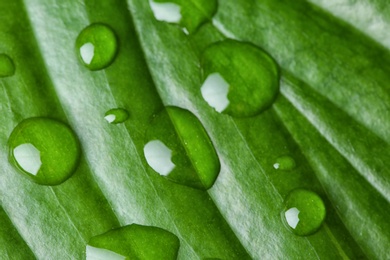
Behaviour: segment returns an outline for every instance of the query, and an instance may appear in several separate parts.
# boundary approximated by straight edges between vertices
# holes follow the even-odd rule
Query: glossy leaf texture
[[[131,224],[153,226],[164,229],[176,235],[180,241],[179,259],[219,258],[224,259],[385,259],[390,257],[388,250],[390,227],[388,220],[390,189],[389,105],[390,57],[387,40],[369,30],[371,20],[364,20],[357,24],[359,14],[344,15],[334,7],[338,2],[348,14],[349,8],[370,8],[372,17],[381,18],[379,30],[388,27],[390,16],[381,7],[385,0],[331,1],[277,1],[273,0],[219,1],[216,15],[188,35],[179,26],[155,20],[149,1],[130,0],[100,1],[96,0],[70,1],[17,0],[0,2],[0,51],[12,59],[15,69],[14,74],[0,79],[0,109],[3,119],[0,129],[0,163],[3,170],[0,176],[0,220],[0,254],[1,258],[46,259],[84,259],[87,241],[112,229]],[[206,47],[227,38],[248,43],[267,52],[280,66],[280,92],[272,107],[253,117],[237,118],[217,113],[201,96],[202,77],[200,57]],[[155,173],[143,158],[144,134],[157,114],[167,105],[188,109],[201,121],[213,143],[221,163],[221,172],[211,189],[204,191],[171,182]],[[71,178],[58,186],[40,186],[19,175],[8,161],[7,140],[14,127],[23,120],[31,117],[49,117],[68,124],[78,136],[82,149],[80,166]],[[285,227],[281,218],[285,198],[293,189],[309,189],[321,197],[326,207],[326,218],[321,228],[311,236],[296,236]],[[75,46],[79,33],[92,23],[106,24],[115,33],[118,45],[117,55],[106,69],[92,71],[81,64]],[[128,119],[118,124],[108,124],[104,118],[105,113],[112,108],[121,108],[128,112]],[[295,164],[290,170],[275,169],[274,165],[282,155],[292,157]],[[197,0],[179,2],[188,10],[197,5]],[[248,67],[248,75],[257,72]]]

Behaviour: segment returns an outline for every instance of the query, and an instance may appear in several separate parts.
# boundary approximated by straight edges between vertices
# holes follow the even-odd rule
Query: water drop
[[[117,260],[128,259],[177,259],[178,251],[180,246],[179,239],[173,234],[163,229],[155,227],[132,224],[116,229],[111,230],[103,234],[91,238],[86,248],[86,260],[107,259]]]
[[[56,185],[61,183],[68,179],[73,173],[77,167],[80,155],[80,148],[78,140],[73,131],[66,125],[58,121],[46,118],[30,118],[23,121],[16,126],[12,132],[8,141],[10,160],[22,173],[34,182],[45,185]]]
[[[156,116],[152,122],[145,135],[146,139],[144,150],[145,159],[151,168],[161,175],[172,181],[198,189],[209,189],[214,183],[220,171],[220,162],[213,145],[203,126],[197,117],[187,110],[176,107],[166,107],[166,109]]]
[[[128,119],[129,115],[127,111],[127,110],[120,108],[114,108],[116,109],[111,109],[106,112],[104,117],[108,123],[115,124],[122,123]]]
[[[320,197],[315,193],[311,191],[303,189],[296,189],[291,192],[287,197],[285,202],[285,206],[282,212],[282,219],[288,229],[292,231],[295,235],[306,236],[315,233],[321,226],[325,218],[326,214],[326,209],[324,203]]]
[[[0,77],[6,77],[14,75],[15,71],[15,67],[13,62],[11,58],[8,55],[4,54],[0,54]]]
[[[94,23],[83,29],[78,36],[76,42],[76,46],[78,54],[80,60],[88,69],[93,70],[99,70],[104,68],[110,65],[113,61],[117,53],[118,47],[117,37],[113,31],[110,27],[104,24],[100,23]]]
[[[281,156],[277,158],[275,163],[273,165],[274,168],[278,170],[284,170],[286,171],[293,170],[296,166],[295,160],[291,157],[286,155],[285,156]]]
[[[211,20],[217,10],[217,0],[197,0],[196,3],[192,1],[184,0],[149,0],[150,7],[156,19],[156,20],[171,23],[177,24],[182,27],[184,33],[187,34],[193,33],[203,24]]]
[[[213,107],[219,112],[225,113],[237,117],[244,117],[253,116],[263,111],[272,105],[279,91],[279,72],[277,64],[269,55],[259,48],[251,44],[230,40],[225,40],[211,45],[203,52],[201,60],[202,74],[205,81],[202,86],[202,95],[209,105]],[[209,90],[209,95],[204,94],[206,88]],[[225,93],[228,88],[228,94]]]

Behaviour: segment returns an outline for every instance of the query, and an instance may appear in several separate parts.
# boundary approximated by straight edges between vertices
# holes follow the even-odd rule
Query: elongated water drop
[[[284,156],[282,156],[278,157],[273,165],[274,168],[278,170],[284,170],[286,171],[293,170],[296,166],[295,160],[291,157],[286,155]]]
[[[165,259],[177,259],[178,251],[180,246],[179,239],[173,234],[160,228],[133,224],[112,230],[100,235],[93,237],[90,239],[86,248],[86,260],[108,259],[113,260],[136,259],[154,260]]]
[[[160,174],[172,181],[199,189],[209,189],[214,183],[220,171],[220,162],[213,145],[203,126],[197,117],[187,110],[176,107],[168,107],[156,116],[146,133],[146,138],[144,150],[144,155],[146,160],[150,167]]]
[[[114,108],[116,109],[111,109],[106,112],[104,117],[108,123],[115,124],[122,123],[128,119],[129,115],[127,111],[127,110],[120,108]]]
[[[61,183],[68,179],[73,173],[77,167],[80,155],[80,148],[78,140],[75,134],[68,126],[58,121],[46,118],[31,118],[23,121],[16,126],[12,132],[8,141],[10,161],[26,176],[34,182],[45,185],[56,185]]]
[[[287,197],[285,202],[285,206],[282,212],[282,219],[288,229],[292,231],[295,235],[306,236],[315,233],[321,226],[325,218],[326,214],[326,209],[324,204],[321,198],[315,193],[311,191],[303,189],[296,189],[291,192]]]
[[[211,45],[203,52],[201,61],[202,73],[204,82],[201,88],[202,95],[206,102],[217,111],[237,117],[242,117],[253,116],[263,111],[271,106],[275,99],[279,91],[279,74],[278,67],[274,60],[265,52],[252,44],[244,43],[232,40],[225,40]]]
[[[156,19],[156,20],[171,23],[177,24],[183,28],[183,30],[186,34],[195,32],[200,26],[206,22],[211,20],[217,10],[218,5],[217,0],[199,0],[195,1],[183,0],[149,0],[150,7]]]
[[[110,27],[104,24],[100,23],[95,23],[90,25],[81,31],[77,38],[76,43],[76,47],[78,55],[80,60],[88,69],[93,70],[99,70],[104,68],[110,65],[113,61],[116,56],[118,49],[118,43],[116,35]]]
[[[0,77],[6,77],[14,75],[15,71],[15,67],[13,62],[11,58],[8,55],[4,54],[0,54]]]

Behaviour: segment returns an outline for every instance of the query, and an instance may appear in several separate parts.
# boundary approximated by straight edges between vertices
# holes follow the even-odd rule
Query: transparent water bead
[[[117,38],[113,30],[107,25],[100,23],[94,23],[83,29],[78,36],[76,40],[76,47],[78,55],[80,60],[88,69],[93,70],[100,70],[105,68],[111,64],[115,58],[118,50],[118,43]]]
[[[245,117],[257,115],[272,105],[279,91],[279,70],[277,64],[269,55],[259,48],[251,44],[230,40],[226,40],[210,45],[203,53],[201,59],[201,66],[204,82],[201,88],[202,95],[208,104],[216,109],[216,111],[228,114],[237,117]]]
[[[148,259],[152,260],[165,259],[169,260],[177,259],[178,252],[180,245],[179,239],[173,234],[163,229],[155,227],[132,224],[127,226],[111,230],[103,234],[93,237],[90,239],[86,248],[86,260],[108,259],[112,260],[133,259]]]
[[[129,115],[128,111],[124,109],[120,108],[114,108],[116,109],[111,109],[106,112],[104,117],[107,122],[113,124],[117,124],[122,123],[128,119]]]
[[[296,163],[294,159],[292,157],[285,155],[286,156],[282,156],[278,157],[273,165],[273,167],[277,170],[283,170],[287,171],[292,170],[296,167]]]
[[[8,55],[4,54],[0,54],[0,77],[8,77],[14,75],[15,71],[15,66],[12,60]]]
[[[199,0],[195,1],[181,0],[149,0],[149,4],[153,13],[154,17],[159,21],[177,24],[182,27],[183,32],[189,34],[193,33],[203,24],[211,20],[217,10],[218,5],[217,0]]]
[[[220,162],[213,145],[203,126],[197,117],[187,110],[176,107],[166,107],[166,109],[157,115],[152,122],[145,135],[146,139],[144,149],[144,155],[147,162],[151,168],[168,179],[177,183],[199,189],[208,189],[213,185],[217,178],[220,170]]]
[[[282,212],[282,219],[286,227],[296,235],[305,236],[310,235],[316,232],[321,226],[325,218],[326,214],[326,209],[324,203],[320,197],[315,193],[311,191],[303,189],[296,189],[291,192],[287,197],[285,201],[285,206]]]
[[[23,121],[16,126],[10,136],[8,142],[10,161],[19,169],[22,174],[37,183],[45,185],[56,185],[61,183],[68,179],[74,172],[77,167],[81,153],[79,143],[77,138],[73,131],[66,125],[56,120],[45,118],[30,118]]]

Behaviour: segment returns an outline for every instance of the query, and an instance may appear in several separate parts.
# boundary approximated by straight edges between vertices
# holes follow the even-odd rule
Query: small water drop
[[[156,20],[170,23],[174,23],[179,25],[183,28],[183,32],[186,34],[194,33],[201,25],[208,21],[211,21],[213,17],[217,10],[218,5],[217,0],[197,0],[196,3],[192,1],[184,0],[149,0],[150,7],[156,19]]]
[[[155,227],[132,224],[127,226],[111,230],[103,234],[91,238],[86,247],[86,260],[108,259],[112,260],[133,259],[177,259],[178,252],[180,245],[179,239],[173,234],[163,229]]]
[[[315,193],[311,191],[303,189],[296,189],[291,192],[287,197],[285,202],[285,206],[282,212],[282,219],[288,229],[292,231],[295,235],[305,236],[310,235],[316,232],[321,226],[325,218],[326,214],[326,209],[324,203],[320,197]]]
[[[104,117],[106,120],[108,122],[112,124],[117,124],[122,123],[128,119],[129,115],[129,114],[127,111],[127,110],[120,108],[114,108],[116,109],[111,109],[106,112]]]
[[[0,77],[6,77],[14,75],[15,71],[15,67],[13,62],[11,58],[8,55],[4,54],[0,54]]]
[[[45,185],[56,185],[61,183],[68,179],[73,173],[77,167],[80,155],[80,148],[78,140],[73,131],[66,125],[58,121],[46,118],[31,118],[22,121],[15,127],[10,136],[8,142],[10,158],[11,162],[26,176],[34,182]]]
[[[295,160],[291,157],[286,155],[285,156],[281,156],[277,158],[275,163],[273,165],[274,168],[278,170],[284,170],[286,171],[293,170],[296,166]]]
[[[244,117],[253,116],[263,111],[272,105],[279,91],[279,72],[277,64],[269,55],[259,48],[251,44],[230,40],[226,40],[210,45],[203,53],[201,61],[202,74],[205,81],[202,86],[202,94],[206,101],[219,112],[225,113],[237,117]],[[203,95],[204,88],[208,89],[211,95]],[[217,107],[213,104],[224,104]],[[226,102],[226,89],[228,89],[227,98]]]
[[[144,150],[144,155],[149,166],[161,175],[172,181],[198,189],[209,189],[214,183],[220,171],[220,163],[214,147],[202,124],[197,117],[187,110],[176,107],[166,107],[166,109],[156,116],[152,122],[145,135],[146,139]]]
[[[76,46],[78,54],[80,60],[88,69],[93,70],[99,70],[104,68],[110,65],[113,61],[117,53],[118,47],[118,43],[116,35],[110,27],[104,24],[100,23],[94,23],[83,29],[78,36],[76,42]]]

